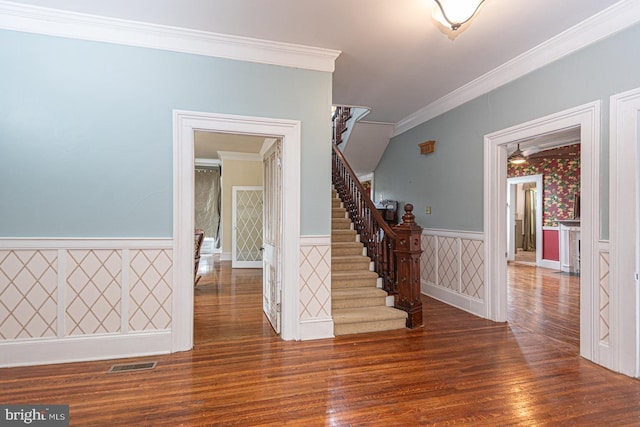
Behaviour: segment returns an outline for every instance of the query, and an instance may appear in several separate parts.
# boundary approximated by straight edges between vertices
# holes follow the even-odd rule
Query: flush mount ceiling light
[[[518,144],[516,149],[508,158],[508,162],[512,164],[522,164],[526,162],[527,162],[527,158],[525,157]]]
[[[438,7],[434,8],[433,17],[439,22],[455,31],[472,18],[485,0],[434,0]]]

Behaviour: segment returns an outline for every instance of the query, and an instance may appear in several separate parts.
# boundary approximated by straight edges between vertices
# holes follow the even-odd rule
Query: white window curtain
[[[221,172],[219,167],[206,167],[196,166],[195,171],[195,192],[194,196],[195,208],[195,227],[204,230],[205,234],[205,239],[213,239],[213,248],[220,249],[220,240],[219,236],[220,230],[220,209],[221,189],[220,182]]]

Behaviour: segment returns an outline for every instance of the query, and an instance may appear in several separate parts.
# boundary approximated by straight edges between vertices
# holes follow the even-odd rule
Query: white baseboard
[[[560,270],[560,262],[558,261],[548,260],[543,258],[538,266],[544,268],[556,270]]]
[[[300,340],[312,340],[319,339],[334,338],[334,321],[330,318],[328,319],[316,319],[305,321],[301,321],[299,325]]]
[[[421,293],[452,306],[480,317],[486,317],[486,309],[483,301],[448,290],[423,281],[421,282]]]
[[[220,257],[220,261],[231,261],[232,259],[232,254],[229,252],[221,252]]]
[[[103,335],[72,337],[68,337],[61,339],[42,339],[30,341],[20,340],[0,343],[0,367],[11,367],[99,360],[147,356],[171,353],[171,331],[154,331],[141,333],[132,333],[125,335]]]

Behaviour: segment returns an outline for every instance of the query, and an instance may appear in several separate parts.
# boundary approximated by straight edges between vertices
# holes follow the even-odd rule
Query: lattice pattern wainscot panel
[[[483,299],[484,285],[484,242],[480,240],[473,240],[461,239],[461,245],[462,249],[461,258],[461,293],[479,299]]]
[[[121,321],[120,315],[122,284],[122,258],[120,250],[92,250],[94,249],[68,250],[67,262],[68,274],[66,280],[67,285],[66,330],[67,335],[86,335],[102,333],[114,333],[120,331]]]
[[[129,328],[133,331],[158,330],[168,329],[171,323],[172,269],[172,261],[171,250],[131,250],[130,255],[130,276]]]
[[[422,234],[421,245],[422,253],[420,262],[421,268],[421,279],[422,283],[445,289],[454,293],[478,300],[484,300],[484,242],[482,234],[450,231],[426,230]]]
[[[57,250],[1,250],[0,255],[0,339],[6,340],[55,337],[57,333],[57,270],[58,254]]]
[[[610,306],[609,301],[609,252],[600,252],[599,257],[599,337],[601,342],[608,343],[610,334],[609,310]]]
[[[300,320],[307,320],[321,318],[327,318],[331,316],[331,267],[330,263],[331,255],[331,245],[303,245],[301,248],[300,271]]]
[[[100,334],[125,334],[132,332],[169,329],[171,325],[171,309],[173,260],[170,239],[156,239],[151,244],[146,240],[139,243],[146,249],[129,249],[138,243],[129,239],[117,240],[97,239],[63,240],[52,239],[43,241],[44,248],[24,248],[38,245],[39,241],[26,243],[22,240],[2,242],[8,249],[0,249],[0,341],[29,340],[86,336]],[[157,244],[159,249],[151,249]]]
[[[425,280],[430,283],[436,283],[436,270],[435,266],[436,258],[435,254],[436,252],[436,236],[424,235],[421,236],[421,248],[423,252],[420,259],[421,269],[421,277],[423,281]]]
[[[454,238],[444,237],[439,236],[438,239],[437,263],[438,281],[438,285],[455,291],[459,291],[459,266],[458,239]]]

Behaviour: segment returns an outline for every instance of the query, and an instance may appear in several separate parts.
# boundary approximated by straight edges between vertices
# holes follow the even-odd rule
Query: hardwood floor
[[[566,350],[579,355],[580,277],[552,270],[514,263],[508,267],[508,307],[507,319],[512,329],[518,328],[538,334],[553,340],[556,344],[565,346]]]
[[[257,337],[278,338],[262,313],[262,269],[230,269],[231,261],[214,262],[211,255],[201,257],[199,273],[203,276],[195,290],[194,299],[194,342],[196,346],[213,341],[225,341]]]
[[[130,361],[158,360],[155,370],[115,374],[106,373],[111,364],[125,361],[105,361],[0,370],[0,403],[71,404],[71,426],[212,426],[216,425],[373,426],[453,425],[487,426],[540,425],[614,426],[640,425],[640,381],[608,371],[577,356],[575,340],[577,331],[571,320],[577,309],[571,276],[555,276],[526,267],[512,274],[510,323],[494,324],[424,296],[424,328],[355,335],[307,342],[281,342],[261,315],[260,270],[240,270],[233,272],[218,263],[196,288],[195,348],[190,352],[134,359]],[[557,291],[550,290],[553,279],[558,280]]]

